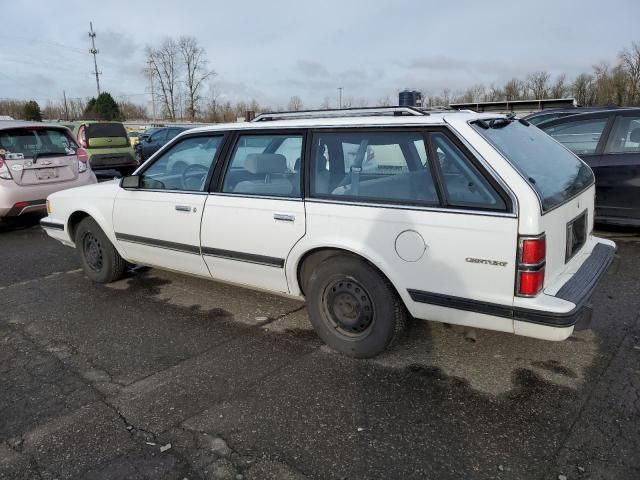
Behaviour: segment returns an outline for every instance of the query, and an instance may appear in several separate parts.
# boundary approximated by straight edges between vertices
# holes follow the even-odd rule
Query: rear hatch
[[[78,177],[78,158],[76,154],[78,146],[66,129],[44,126],[42,127],[27,127],[13,128],[0,131],[0,155],[10,175],[18,185],[32,185],[71,181]]]
[[[560,206],[544,214],[541,219],[542,229],[545,233],[547,246],[546,257],[545,289],[550,286],[563,283],[558,281],[563,276],[570,277],[580,266],[593,247],[593,242],[589,242],[593,230],[594,208],[594,197],[595,187],[592,186],[581,194],[567,201]]]
[[[559,279],[575,272],[593,247],[593,240],[590,241],[594,215],[594,176],[592,171],[586,164],[570,151],[541,130],[525,121],[512,117],[476,120],[471,123],[476,131],[489,141],[520,174],[536,194],[540,208],[539,229],[535,232],[526,232],[537,236],[544,235],[545,240],[544,275],[544,288],[557,284]]]
[[[86,142],[86,147],[90,149],[95,148],[117,148],[129,146],[129,140],[125,128],[122,123],[112,122],[101,122],[97,123],[90,123],[81,127],[79,131],[79,138],[81,142]]]

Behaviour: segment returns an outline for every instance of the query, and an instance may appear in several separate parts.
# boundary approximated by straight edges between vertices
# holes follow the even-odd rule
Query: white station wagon
[[[50,236],[78,249],[86,275],[95,282],[112,282],[124,276],[127,261],[305,299],[311,321],[319,336],[334,349],[359,358],[380,354],[404,327],[407,316],[552,340],[565,340],[590,312],[590,294],[614,257],[615,243],[592,235],[594,212],[594,175],[589,167],[568,150],[534,126],[511,116],[444,111],[427,112],[406,107],[261,114],[253,122],[202,127],[179,135],[129,176],[122,180],[57,192],[48,198],[49,216],[40,222]],[[182,171],[173,168],[175,156],[181,157]]]

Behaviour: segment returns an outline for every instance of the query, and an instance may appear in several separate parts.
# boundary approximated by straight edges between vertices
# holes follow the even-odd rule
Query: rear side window
[[[416,132],[363,132],[338,132],[316,133],[313,138],[310,172],[311,195],[339,199],[352,199],[383,202],[422,203],[433,205],[440,204],[422,133]]]
[[[640,116],[618,116],[615,121],[605,149],[605,153],[640,153]]]
[[[543,212],[563,203],[592,185],[594,181],[593,173],[586,164],[538,128],[518,121],[499,118],[475,121],[471,125],[502,154],[525,179],[540,197]]]
[[[442,133],[433,133],[431,137],[434,150],[437,156],[448,204],[453,206],[482,208],[494,210],[506,210],[506,204],[489,183],[452,140]]]
[[[238,137],[223,183],[223,192],[250,195],[289,197],[300,197],[300,159],[302,154],[303,136],[298,134],[282,135],[242,135]]]
[[[578,155],[583,155],[594,154],[607,121],[607,117],[601,118],[568,122],[546,126],[541,123],[540,128],[553,138]]]
[[[67,132],[59,129],[35,128],[36,129],[22,128],[0,131],[0,150],[4,150],[3,156],[8,159],[31,158],[36,154],[41,155],[74,155],[78,147]]]
[[[120,123],[106,123],[91,123],[86,125],[85,132],[85,136],[86,140],[94,138],[123,137],[126,137],[126,131],[124,126]]]

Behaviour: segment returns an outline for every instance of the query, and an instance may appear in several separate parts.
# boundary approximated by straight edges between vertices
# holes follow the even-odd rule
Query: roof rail
[[[403,106],[391,106],[389,107],[372,107],[350,108],[339,109],[317,110],[294,111],[278,112],[266,112],[258,115],[251,121],[254,122],[306,118],[333,118],[359,116],[384,115],[390,115],[399,116],[403,115],[420,116],[428,115],[430,114],[413,107]]]

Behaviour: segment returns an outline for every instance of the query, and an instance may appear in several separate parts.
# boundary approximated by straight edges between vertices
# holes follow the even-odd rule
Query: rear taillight
[[[519,238],[517,275],[515,296],[528,297],[532,297],[537,295],[542,289],[544,284],[546,253],[546,239],[544,234],[535,237],[523,236]]]
[[[79,148],[76,150],[76,154],[78,162],[78,171],[81,173],[86,171],[89,158],[88,153],[84,148]]]
[[[2,156],[0,156],[0,178],[9,180],[12,178],[7,164]]]
[[[78,133],[77,138],[78,142],[82,148],[88,148],[88,145],[86,139],[85,128],[81,127]]]

